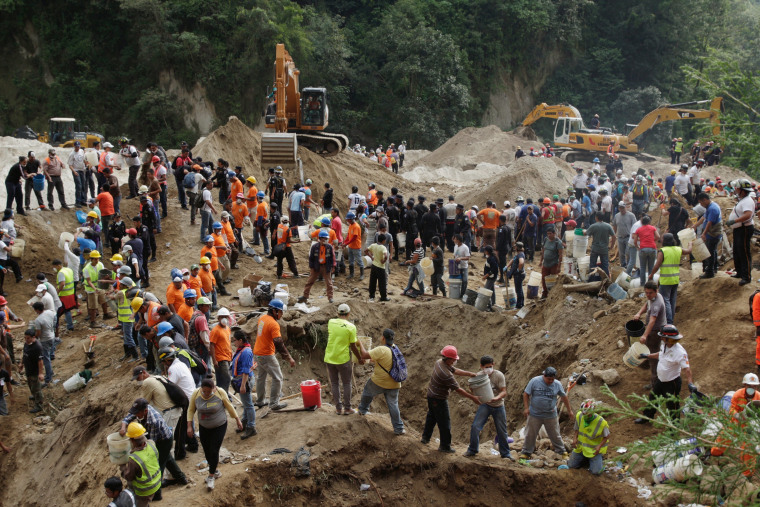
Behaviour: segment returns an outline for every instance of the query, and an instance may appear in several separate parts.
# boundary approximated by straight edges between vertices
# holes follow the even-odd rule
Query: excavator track
[[[348,139],[345,135],[332,133],[314,131],[309,133],[297,133],[297,138],[298,144],[324,157],[332,157],[343,151],[348,145]]]

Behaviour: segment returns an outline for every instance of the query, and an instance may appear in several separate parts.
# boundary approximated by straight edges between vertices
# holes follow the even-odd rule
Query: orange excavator
[[[265,113],[265,128],[275,129],[276,134],[263,134],[261,142],[261,164],[283,164],[292,163],[297,159],[296,147],[299,145],[323,156],[333,156],[344,150],[348,144],[348,138],[344,135],[324,132],[328,125],[329,111],[327,100],[327,89],[318,87],[299,88],[299,72],[291,56],[283,44],[277,44],[276,49],[274,90]]]
[[[709,119],[713,125],[713,135],[721,134],[720,115],[723,105],[721,96],[709,100],[695,101],[677,104],[663,105],[650,112],[637,124],[626,126],[632,130],[626,135],[621,135],[608,128],[587,128],[578,110],[574,106],[566,104],[554,105],[541,104],[536,106],[522,122],[522,126],[528,126],[541,118],[555,118],[554,143],[556,147],[589,152],[606,152],[609,145],[615,143],[614,152],[635,153],[641,152],[643,147],[634,141],[656,125],[662,122],[680,120]],[[688,107],[701,105],[710,103],[709,109],[693,109]]]

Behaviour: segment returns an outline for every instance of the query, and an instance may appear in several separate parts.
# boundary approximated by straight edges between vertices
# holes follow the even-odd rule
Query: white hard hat
[[[504,207],[510,206],[510,204],[511,206],[510,201],[504,201]]]
[[[104,148],[112,148],[115,146],[109,142],[104,142],[103,145]]]
[[[230,315],[230,311],[226,308],[221,308],[217,313],[217,318],[225,317],[229,317]]]
[[[350,306],[345,303],[338,305],[338,313],[341,314],[349,314],[350,312]]]
[[[743,378],[743,379],[742,383],[748,385],[754,385],[752,386],[760,385],[760,380],[759,380],[757,375],[753,373],[747,373]]]

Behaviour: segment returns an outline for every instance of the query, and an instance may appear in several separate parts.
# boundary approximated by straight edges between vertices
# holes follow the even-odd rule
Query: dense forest
[[[125,134],[142,142],[152,138],[169,146],[198,135],[182,121],[188,106],[160,81],[167,72],[189,89],[198,83],[206,88],[219,122],[234,114],[253,126],[259,121],[271,83],[275,43],[284,42],[300,68],[302,86],[326,86],[330,93],[331,130],[343,132],[353,141],[368,145],[405,139],[415,148],[433,148],[465,126],[480,125],[501,77],[520,74],[536,81],[545,80],[533,97],[535,102],[572,103],[587,117],[599,112],[603,124],[622,128],[658,105],[723,95],[727,100],[725,142],[730,161],[745,167],[756,166],[760,159],[756,145],[760,137],[757,118],[760,105],[760,42],[757,0],[607,0],[398,0],[390,3],[373,0],[227,0],[96,0],[84,1],[0,0],[0,37],[6,61],[0,63],[0,126],[6,135],[23,123],[44,131],[49,115],[73,115],[112,138]],[[663,148],[666,136],[678,134],[691,141],[709,132],[707,124],[679,122],[660,129],[654,150]]]

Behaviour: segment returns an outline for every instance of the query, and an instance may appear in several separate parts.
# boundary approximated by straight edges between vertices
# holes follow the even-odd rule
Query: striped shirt
[[[445,364],[443,359],[439,359],[435,364],[433,373],[427,391],[427,397],[435,399],[447,399],[449,395],[450,391],[459,389],[459,385],[454,376],[454,368]]]
[[[148,405],[145,419],[141,421],[138,420],[145,428],[147,432],[147,438],[156,442],[161,440],[172,439],[173,436],[172,429],[168,427],[164,420],[162,415],[155,409],[152,406]],[[127,425],[131,422],[137,420],[136,416],[132,414],[129,414],[121,421]]]
[[[410,259],[410,265],[414,265],[419,263],[424,257],[425,259],[425,250],[421,247],[420,247],[413,251],[413,255]],[[416,263],[413,262],[413,258],[414,254],[418,254],[418,258]]]

